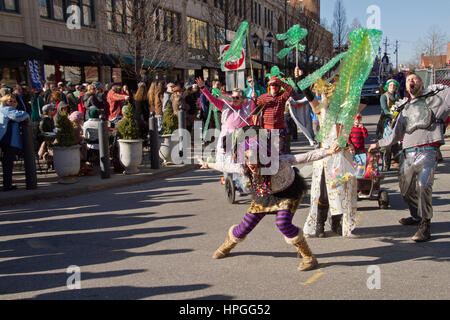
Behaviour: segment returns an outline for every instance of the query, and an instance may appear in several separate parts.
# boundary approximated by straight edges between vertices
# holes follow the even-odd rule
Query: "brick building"
[[[22,82],[30,82],[29,60],[38,61],[41,81],[71,81],[75,83],[101,81],[105,83],[134,81],[123,70],[136,63],[136,57],[131,54],[129,42],[125,40],[130,31],[131,12],[123,6],[130,1],[104,0],[0,0],[0,44],[3,49],[0,54],[0,81],[9,85]],[[227,41],[227,30],[235,30],[242,20],[250,23],[250,44],[248,50],[252,59],[255,72],[260,79],[274,64],[289,70],[296,64],[294,55],[280,61],[275,55],[283,48],[283,43],[275,39],[276,34],[285,32],[287,28],[298,23],[311,26],[311,39],[321,34],[319,48],[313,52],[303,53],[299,56],[300,63],[320,66],[332,57],[332,34],[320,26],[320,0],[305,0],[295,5],[295,1],[279,0],[268,1],[260,0],[141,0],[154,3],[156,9],[152,12],[155,22],[152,28],[156,38],[149,42],[153,47],[164,48],[152,56],[138,57],[144,68],[153,68],[154,76],[175,80],[185,80],[194,76],[202,76],[207,79],[222,78],[218,61],[218,47]],[[74,8],[70,5],[74,5],[79,9],[78,27],[73,27]]]

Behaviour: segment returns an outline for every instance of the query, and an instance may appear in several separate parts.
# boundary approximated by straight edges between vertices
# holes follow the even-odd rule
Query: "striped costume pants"
[[[257,213],[259,214],[246,213],[241,223],[233,229],[233,235],[237,238],[242,239],[246,237],[256,226],[264,217],[267,213]],[[295,238],[299,233],[299,228],[292,224],[292,221],[294,214],[288,211],[279,211],[276,215],[276,225],[285,237],[290,238]]]

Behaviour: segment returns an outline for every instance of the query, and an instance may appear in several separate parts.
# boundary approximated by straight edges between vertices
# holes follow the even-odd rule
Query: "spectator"
[[[164,113],[166,109],[166,106],[170,99],[171,94],[173,93],[173,89],[175,86],[175,84],[173,83],[169,83],[168,82],[166,91],[164,93],[162,103],[162,113]]]
[[[55,110],[53,104],[46,104],[42,109],[43,116],[39,124],[39,131],[37,139],[39,147],[38,154],[39,158],[43,159],[47,163],[47,167],[50,168],[53,164],[53,153],[48,144],[45,134],[48,133],[54,132],[55,126],[54,120],[53,118]]]
[[[146,86],[144,82],[140,82],[138,85],[138,89],[135,95],[134,96],[134,118],[138,121],[143,121],[147,122],[148,120],[148,112],[149,108],[148,103],[149,105],[148,99],[146,95],[147,89],[146,91]]]
[[[87,86],[87,91],[82,96],[80,100],[81,100],[82,104],[82,110],[77,110],[81,112],[82,112],[85,119],[88,119],[87,109],[85,108],[91,108],[89,107],[94,106],[98,109],[102,109],[102,104],[97,98],[95,85],[92,84]]]
[[[93,159],[92,162],[97,162],[99,158],[98,151],[99,153],[99,140],[98,131],[100,119],[99,120],[100,111],[94,106],[89,109],[88,114],[89,118],[83,125],[83,135],[86,142],[88,154],[88,160]]]
[[[3,191],[8,191],[16,189],[18,187],[12,184],[12,176],[15,156],[22,147],[22,137],[20,132],[18,123],[29,119],[28,113],[22,110],[16,110],[17,102],[14,95],[8,94],[1,98],[0,115],[0,144],[3,154],[2,158],[3,178]]]
[[[125,101],[126,101],[130,98],[128,96],[120,94],[120,88],[116,85],[114,85],[110,91],[108,93],[107,97],[107,101],[109,105],[109,114],[108,119],[111,123],[114,126],[122,117],[122,107]]]
[[[27,113],[31,113],[30,107],[28,107],[28,106],[25,99],[24,99],[22,87],[18,84],[14,87],[13,94],[15,97],[18,105],[17,106],[17,110],[26,111]]]
[[[70,112],[73,112],[78,110],[78,99],[75,95],[75,87],[73,83],[69,82],[68,84],[67,82],[67,87],[66,96],[67,102],[69,106]]]

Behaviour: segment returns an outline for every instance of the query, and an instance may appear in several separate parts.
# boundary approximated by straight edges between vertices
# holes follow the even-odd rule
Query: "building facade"
[[[135,78],[143,70],[153,70],[150,76],[183,81],[198,76],[211,80],[223,77],[218,60],[220,46],[232,40],[234,32],[243,20],[250,24],[247,53],[252,59],[252,66],[257,77],[262,78],[275,64],[289,72],[296,65],[295,58],[301,65],[322,65],[330,59],[332,54],[332,35],[320,25],[320,0],[305,0],[300,2],[283,0],[167,0],[0,0],[0,44],[7,52],[0,55],[0,81],[9,85],[22,82],[30,83],[37,76],[31,71],[30,60],[38,64],[41,81],[70,81],[74,83],[101,81],[105,83],[116,82],[136,82]],[[302,52],[297,58],[293,52],[287,59],[279,60],[275,55],[284,47],[282,42],[276,40],[276,34],[283,33],[293,24],[299,24],[309,30],[311,39],[319,38],[314,45],[317,49]],[[138,22],[146,20],[148,24],[140,26]],[[146,30],[137,36],[135,30]],[[306,47],[313,48],[312,43]]]

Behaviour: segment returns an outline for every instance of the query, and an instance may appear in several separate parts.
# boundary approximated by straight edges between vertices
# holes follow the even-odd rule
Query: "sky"
[[[381,30],[383,31],[383,41],[387,37],[390,45],[388,52],[391,62],[393,62],[395,68],[395,41],[399,40],[399,64],[405,64],[413,58],[416,46],[419,38],[424,38],[429,28],[434,25],[438,26],[440,30],[446,33],[448,41],[450,41],[450,0],[347,0],[343,0],[344,6],[346,10],[347,22],[349,26],[356,17],[364,28],[370,15],[366,13],[368,7],[372,5],[377,5],[380,9]],[[326,18],[328,25],[331,26],[333,21],[333,13],[336,0],[321,0],[321,19]],[[382,51],[384,54],[384,45]]]

